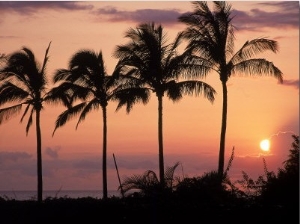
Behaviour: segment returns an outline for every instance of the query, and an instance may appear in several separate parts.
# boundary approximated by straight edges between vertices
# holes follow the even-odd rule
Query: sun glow
[[[269,151],[270,147],[270,141],[267,139],[265,139],[261,141],[260,144],[260,148],[264,151]]]

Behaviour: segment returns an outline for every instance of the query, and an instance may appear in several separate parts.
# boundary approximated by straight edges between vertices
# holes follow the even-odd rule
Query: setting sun
[[[270,145],[270,141],[267,139],[263,140],[260,142],[260,148],[264,151],[269,151]]]

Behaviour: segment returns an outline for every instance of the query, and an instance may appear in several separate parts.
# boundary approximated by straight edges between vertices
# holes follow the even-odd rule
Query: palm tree
[[[42,202],[43,194],[42,163],[42,142],[40,122],[40,114],[43,107],[43,102],[47,100],[46,87],[47,82],[46,77],[46,67],[48,60],[48,53],[51,41],[46,51],[42,67],[39,66],[32,51],[25,47],[20,51],[14,53],[8,57],[7,62],[0,74],[1,85],[0,86],[0,105],[4,105],[8,103],[14,105],[0,109],[0,124],[21,112],[23,105],[26,105],[24,112],[21,118],[21,123],[29,111],[29,118],[26,127],[26,136],[33,122],[33,117],[35,112],[36,126],[37,154],[37,180],[38,202]]]
[[[127,75],[135,78],[142,83],[144,89],[155,93],[158,101],[158,133],[159,155],[159,171],[160,183],[165,186],[164,173],[163,136],[163,98],[165,94],[173,101],[178,101],[185,95],[198,95],[202,94],[211,102],[213,103],[215,91],[211,86],[204,82],[195,80],[185,80],[199,74],[206,75],[206,68],[203,64],[199,64],[195,58],[186,54],[178,55],[177,50],[182,38],[180,32],[172,44],[166,44],[167,38],[162,26],[151,23],[149,24],[145,23],[140,25],[135,29],[129,29],[126,33],[126,37],[131,39],[126,45],[118,45],[113,55],[119,59],[120,66]],[[186,81],[178,81],[179,78],[183,79]]]
[[[60,83],[52,89],[53,93],[57,96],[57,100],[63,102],[64,105],[68,107],[64,112],[59,115],[56,121],[54,132],[75,116],[80,115],[76,126],[76,130],[80,122],[84,121],[87,114],[94,109],[97,110],[101,108],[102,110],[103,126],[103,149],[102,154],[103,190],[103,198],[107,199],[107,131],[107,106],[109,101],[119,101],[117,110],[126,104],[128,113],[131,109],[133,104],[139,101],[147,103],[148,97],[148,93],[139,88],[134,88],[134,82],[130,82],[129,78],[122,77],[117,66],[113,74],[112,75],[108,75],[105,68],[103,59],[102,52],[97,53],[89,50],[81,50],[74,54],[70,60],[68,69],[61,69],[57,70],[53,80],[55,84]],[[75,106],[74,103],[79,101]]]
[[[222,119],[219,154],[218,173],[222,179],[224,168],[225,140],[227,121],[227,81],[232,75],[239,74],[254,76],[268,75],[273,76],[281,82],[283,82],[282,73],[273,63],[262,58],[253,58],[256,54],[269,50],[275,53],[278,51],[278,43],[273,40],[262,38],[254,39],[250,41],[246,41],[244,45],[234,54],[234,29],[231,16],[231,5],[224,1],[220,1],[213,2],[215,11],[211,11],[205,1],[192,2],[195,10],[191,13],[185,14],[179,17],[179,21],[184,23],[188,26],[183,32],[183,37],[189,41],[185,51],[198,56],[199,60],[203,60],[208,65],[210,62],[210,70],[218,73],[222,84],[223,99],[222,112]]]

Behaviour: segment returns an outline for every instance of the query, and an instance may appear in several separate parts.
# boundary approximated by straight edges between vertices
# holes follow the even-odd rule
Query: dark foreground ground
[[[190,202],[183,199],[179,201],[173,199],[161,201],[154,198],[149,199],[135,198],[128,198],[124,199],[118,198],[110,198],[106,201],[101,199],[85,198],[74,199],[66,198],[46,199],[41,205],[34,201],[18,201],[12,200],[6,201],[4,200],[0,201],[0,223],[4,224],[27,223],[39,223],[43,224],[48,223],[86,223],[110,223],[115,224],[120,223],[137,224],[153,224],[157,223],[161,224],[178,223],[206,223],[215,224],[219,223],[226,224],[256,224],[260,223],[271,224],[299,224],[299,206],[284,207],[271,205],[263,206],[242,204],[238,205],[217,205],[198,202]]]

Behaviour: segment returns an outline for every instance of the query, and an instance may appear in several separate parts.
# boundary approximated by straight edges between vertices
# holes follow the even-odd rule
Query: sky
[[[233,20],[235,28],[235,48],[236,52],[247,40],[264,37],[278,41],[279,50],[276,54],[266,52],[258,56],[273,62],[283,73],[284,83],[280,84],[275,78],[266,76],[256,77],[234,76],[228,80],[228,108],[225,161],[225,169],[234,147],[234,158],[228,174],[232,180],[241,180],[244,171],[253,179],[264,174],[263,158],[269,171],[277,172],[287,158],[293,140],[291,134],[299,135],[299,1],[231,1]],[[185,29],[186,25],[177,21],[181,14],[194,10],[190,1],[81,1],[57,2],[0,1],[0,53],[8,55],[19,50],[25,46],[32,50],[38,62],[42,63],[46,49],[51,41],[47,71],[47,76],[50,81],[57,68],[67,68],[70,57],[80,50],[87,49],[102,53],[108,74],[112,73],[117,61],[112,55],[117,45],[125,44],[128,40],[124,36],[128,28],[135,28],[138,24],[152,21],[162,25],[167,34],[169,42],[173,41],[177,33]],[[44,190],[102,190],[102,110],[91,112],[75,130],[77,119],[72,120],[52,134],[57,116],[65,109],[61,106],[45,105],[41,117],[43,173]],[[216,90],[215,102],[211,103],[203,97],[187,96],[176,104],[164,97],[163,117],[164,153],[165,167],[172,166],[177,162],[182,163],[175,173],[179,178],[200,176],[207,172],[217,170],[222,110],[222,87],[217,73],[211,73],[203,80]],[[158,174],[157,98],[152,94],[149,104],[136,104],[128,115],[124,107],[116,113],[116,103],[110,102],[108,106],[108,190],[118,190],[118,179],[113,158],[115,156],[121,180],[129,176],[142,174],[147,170],[153,170]],[[26,120],[20,123],[21,114],[0,125],[0,190],[12,191],[23,190],[36,190],[37,183],[36,172],[36,140],[34,124],[26,137]],[[263,139],[269,139],[271,144],[269,152],[262,151],[259,145]]]

